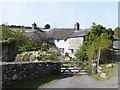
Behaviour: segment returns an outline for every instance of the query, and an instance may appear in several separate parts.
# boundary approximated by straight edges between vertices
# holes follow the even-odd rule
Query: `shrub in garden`
[[[41,51],[48,51],[49,49],[49,48],[48,44],[44,42],[41,47]]]
[[[0,38],[0,39],[5,40],[9,39],[10,38],[15,38],[16,42],[16,44],[18,51],[23,51],[21,52],[28,51],[36,50],[40,49],[40,48],[42,44],[41,40],[40,39],[39,37],[36,42],[36,39],[35,41],[33,37],[29,36],[26,35],[24,31],[23,33],[24,30],[20,31],[22,30],[17,30],[17,31],[9,29],[11,28],[7,26],[1,26],[1,30],[0,28],[1,31],[0,31],[2,34],[2,38]],[[38,35],[36,32],[34,36],[37,36]]]
[[[9,27],[4,26],[0,26],[0,36],[1,34],[2,38],[0,38],[2,40],[9,40],[7,39],[12,38],[13,34]]]
[[[48,59],[53,60],[51,61],[55,61],[58,60],[57,53],[56,53],[52,51],[48,53]]]
[[[116,38],[120,38],[120,27],[116,27],[118,28],[115,28],[114,33],[114,35]]]
[[[52,51],[46,52],[46,51],[41,51],[39,50],[39,51],[28,51],[28,52],[23,52],[21,54],[17,55],[16,59],[18,59],[18,60],[15,61],[45,61],[45,60],[51,60],[52,61],[58,60],[58,58],[57,58],[57,53],[54,52]],[[20,57],[18,58],[18,57]],[[19,59],[19,58],[21,58]]]
[[[91,27],[88,31],[86,31],[86,35],[85,35],[85,41],[84,41],[82,46],[80,46],[80,49],[77,51],[75,55],[77,57],[77,59],[81,61],[82,60],[82,61],[85,61],[88,60],[88,59],[91,60],[91,59],[96,59],[98,54],[98,48],[96,48],[96,45],[97,45],[97,47],[99,47],[99,45],[102,45],[102,44],[105,45],[106,44],[106,46],[103,47],[105,47],[108,46],[109,44],[107,44],[108,43],[110,42],[110,39],[111,39],[113,32],[111,28],[106,29],[105,27],[102,26],[102,25],[100,25],[99,24],[97,25],[94,22],[93,25]],[[104,39],[102,39],[102,37],[105,37],[106,36],[106,37],[109,37],[107,39],[105,38],[105,40]],[[100,38],[100,35],[102,40],[99,39]],[[103,36],[101,36],[102,34]],[[99,40],[97,40],[98,38]],[[104,35],[103,34],[104,33]],[[105,40],[107,40],[105,41]],[[106,41],[108,41],[106,42]],[[99,43],[99,42],[101,42]],[[100,44],[100,43],[102,43]],[[96,41],[97,40],[97,41]],[[95,43],[96,43],[96,44]],[[93,46],[94,45],[94,46]]]
[[[88,49],[87,52],[88,57],[89,55],[89,59],[93,59],[93,60],[97,58],[99,49],[101,46],[101,50],[109,50],[110,49],[111,41],[109,40],[109,36],[105,33],[103,33],[93,41],[91,45]]]

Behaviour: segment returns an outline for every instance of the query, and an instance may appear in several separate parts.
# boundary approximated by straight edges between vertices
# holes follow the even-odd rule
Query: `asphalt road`
[[[91,77],[87,76],[89,75],[76,76],[64,78],[60,79],[54,80],[46,84],[39,87],[40,88],[118,88],[118,65],[116,65],[115,68],[114,72],[111,78],[107,80],[103,81],[100,81]]]

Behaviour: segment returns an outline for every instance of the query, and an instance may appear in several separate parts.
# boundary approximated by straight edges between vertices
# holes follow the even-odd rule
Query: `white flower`
[[[33,62],[37,62],[39,60],[37,59]]]
[[[33,61],[34,59],[34,55],[33,54],[29,56],[31,57],[29,57],[30,61]]]
[[[52,54],[47,54],[49,56]]]
[[[24,52],[24,54],[28,54],[28,52]]]
[[[24,53],[21,55],[24,56],[26,54]]]
[[[107,64],[107,68],[110,68],[114,66],[111,64]]]
[[[106,78],[106,73],[102,73],[101,72],[100,77],[105,78]]]
[[[39,55],[35,55],[35,57],[39,57]]]
[[[36,51],[36,55],[39,55],[39,53],[40,52]]]
[[[23,58],[23,56],[21,56],[21,61]]]
[[[102,70],[102,67],[100,66],[97,67],[99,68],[97,69]]]
[[[46,52],[44,50],[43,55],[46,55]]]
[[[35,51],[32,51],[32,53],[35,53]]]
[[[27,55],[29,53],[27,52],[23,52],[22,55],[23,56]]]
[[[101,70],[98,69],[97,72],[100,73],[101,73]]]

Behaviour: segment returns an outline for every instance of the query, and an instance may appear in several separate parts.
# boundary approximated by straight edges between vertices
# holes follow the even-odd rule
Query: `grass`
[[[65,66],[78,66],[79,62],[75,61],[69,61],[71,60],[67,61],[64,61],[63,64]]]
[[[17,81],[14,82],[14,84],[12,84],[3,89],[4,90],[5,89],[6,90],[6,89],[19,90],[17,89],[24,90],[34,90],[41,86],[42,85],[56,79],[60,79],[60,75],[49,75],[51,76],[42,77],[37,79],[31,80]]]
[[[106,67],[107,64],[102,64],[100,65],[102,68],[101,72],[104,73],[106,73],[106,75],[107,73],[106,78],[104,78],[100,77],[100,73],[92,74],[88,76],[90,76],[97,79],[98,80],[106,80],[110,78],[112,76],[113,72],[115,66],[114,66],[111,68],[107,68],[107,65]]]
[[[20,28],[9,28],[12,30],[31,30],[23,27],[22,27]]]
[[[71,64],[69,63],[65,64],[62,65],[66,66],[71,66]]]

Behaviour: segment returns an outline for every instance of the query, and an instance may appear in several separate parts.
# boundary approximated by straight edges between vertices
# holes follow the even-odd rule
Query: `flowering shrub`
[[[22,52],[21,54],[17,55],[16,60],[16,61],[42,61],[49,60],[54,61],[58,60],[57,55],[54,51],[51,50],[47,51],[42,51],[38,50],[40,51],[36,51]],[[19,60],[18,59],[19,56]]]

